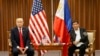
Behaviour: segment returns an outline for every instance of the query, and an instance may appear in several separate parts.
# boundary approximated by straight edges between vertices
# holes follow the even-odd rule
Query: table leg
[[[38,52],[38,56],[41,56],[41,53],[39,49]]]

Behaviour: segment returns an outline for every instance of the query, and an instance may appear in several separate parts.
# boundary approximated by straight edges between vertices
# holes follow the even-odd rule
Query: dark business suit
[[[19,52],[20,52],[17,47],[18,46],[20,46],[20,40],[19,35],[19,31],[17,27],[16,27],[12,29],[11,30],[11,38],[12,46],[12,50],[13,56],[18,56]],[[22,33],[23,37],[23,41],[24,45],[25,48],[27,45],[28,48],[26,52],[27,54],[27,56],[33,56],[34,55],[34,51],[32,46],[30,44],[29,33],[28,28],[23,27],[22,30],[23,35]]]
[[[76,49],[80,49],[79,56],[84,56],[85,52],[85,50],[88,46],[89,41],[88,40],[88,36],[85,29],[81,28],[80,27],[80,32],[81,38],[79,42],[85,43],[83,44],[79,47],[76,47],[73,43],[74,40],[75,42],[76,36],[74,29],[71,30],[70,33],[72,45],[69,47],[69,56],[73,56],[73,54]]]

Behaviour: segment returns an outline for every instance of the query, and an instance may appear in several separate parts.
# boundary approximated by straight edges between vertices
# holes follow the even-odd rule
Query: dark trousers
[[[26,51],[27,56],[34,56],[34,49],[31,47],[29,47]],[[12,48],[12,52],[13,56],[19,56],[17,55],[21,52],[16,48]]]
[[[81,50],[79,52],[79,56],[84,56],[85,52],[86,46],[87,45],[83,44],[79,47],[77,47],[74,45],[70,46],[68,50],[69,51],[68,54],[69,56],[73,56],[73,54],[76,49],[77,49]]]

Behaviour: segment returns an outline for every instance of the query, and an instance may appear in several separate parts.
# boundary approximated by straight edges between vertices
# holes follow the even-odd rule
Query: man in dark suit
[[[28,28],[23,27],[24,21],[23,23],[23,18],[17,18],[16,21],[16,27],[12,29],[11,30],[11,38],[12,46],[12,50],[13,56],[18,56],[19,53],[23,53],[21,54],[27,53],[27,56],[33,56],[34,55],[34,51],[33,48],[30,43],[29,33]]]
[[[74,51],[77,49],[81,50],[79,52],[79,56],[84,56],[85,52],[85,50],[88,46],[89,40],[88,42],[88,37],[87,33],[85,29],[79,27],[79,25],[78,21],[73,21],[72,26],[73,28],[70,32],[71,39],[72,45],[69,47],[68,51],[69,51],[68,55],[71,56],[73,56]]]

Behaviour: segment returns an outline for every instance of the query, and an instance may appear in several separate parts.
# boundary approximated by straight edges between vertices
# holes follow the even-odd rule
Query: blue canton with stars
[[[39,13],[39,12],[43,10],[43,8],[41,0],[34,0],[32,8],[32,13],[33,17],[34,15]]]

